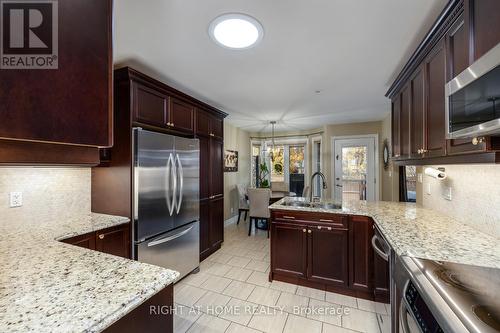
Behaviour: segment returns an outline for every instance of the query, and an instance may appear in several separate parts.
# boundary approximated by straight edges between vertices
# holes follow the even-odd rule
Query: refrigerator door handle
[[[174,208],[174,201],[175,193],[176,181],[174,178],[174,186],[173,184],[174,190],[174,194],[172,198],[170,196],[171,179],[172,171],[172,167],[174,162],[172,153],[170,153],[167,161],[166,170],[166,179],[165,194],[165,198],[167,206],[169,213],[170,216],[172,216]]]
[[[179,212],[182,204],[183,196],[183,188],[184,184],[183,179],[183,169],[182,165],[181,160],[179,157],[179,154],[176,154],[176,158],[178,165],[178,170],[177,168],[179,179],[179,198],[177,202],[177,211],[176,209],[177,215]]]
[[[154,246],[167,242],[171,241],[180,237],[181,237],[189,232],[194,226],[195,225],[191,225],[190,227],[174,235],[158,239],[148,243],[147,246],[150,247]]]

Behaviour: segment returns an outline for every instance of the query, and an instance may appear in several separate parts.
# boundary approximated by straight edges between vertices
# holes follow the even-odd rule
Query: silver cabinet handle
[[[102,240],[103,239],[105,238],[105,235],[103,234],[101,234],[97,237]]]
[[[295,219],[295,217],[291,216],[283,216],[283,218],[288,219]]]
[[[333,229],[331,227],[327,227],[327,230],[331,231]]]
[[[310,235],[312,232],[312,230],[309,229],[308,232]]]
[[[150,247],[161,244],[167,242],[171,241],[180,237],[188,233],[194,226],[195,225],[191,225],[190,227],[174,235],[163,238],[158,239],[148,243],[147,246]]]
[[[333,222],[333,220],[329,219],[321,219],[318,221],[323,222]]]
[[[305,229],[302,230],[304,234],[305,233],[308,231]]]
[[[181,161],[179,157],[179,154],[176,154],[176,158],[178,167],[179,174],[178,172],[179,184],[179,196],[177,204],[177,211],[176,209],[177,215],[179,212],[182,204],[183,196],[183,169]],[[177,174],[176,177],[177,179]]]
[[[372,246],[372,247],[376,253],[386,261],[390,260],[389,259],[389,256],[376,245],[377,237],[377,235],[374,235],[371,240]]]
[[[174,201],[173,203],[174,198],[171,198],[170,195],[171,181],[172,169],[173,161],[173,157],[172,153],[170,153],[167,161],[166,170],[166,184],[165,188],[166,198],[167,207],[169,212],[169,215],[172,216],[174,207]],[[176,184],[175,186],[176,180],[174,180],[174,191],[176,186]],[[175,190],[174,193],[175,195]]]
[[[323,228],[321,226],[317,226],[318,230],[321,230]]]

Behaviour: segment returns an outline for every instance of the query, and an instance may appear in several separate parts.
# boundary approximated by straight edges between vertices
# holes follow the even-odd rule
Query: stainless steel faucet
[[[322,183],[323,189],[327,189],[326,177],[325,176],[323,173],[318,171],[318,172],[313,173],[310,180],[311,187],[310,196],[310,202],[314,201],[313,200],[313,195],[314,183],[313,181],[315,177],[319,175],[322,179]],[[320,195],[320,201],[321,199],[321,193]]]

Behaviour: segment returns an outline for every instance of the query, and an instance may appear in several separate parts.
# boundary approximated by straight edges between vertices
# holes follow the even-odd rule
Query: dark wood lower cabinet
[[[223,242],[224,222],[223,213],[224,197],[220,196],[216,198],[200,200],[200,261],[205,259],[220,248]]]
[[[389,266],[376,260],[371,244],[373,233],[373,220],[367,217],[359,216],[347,216],[336,214],[323,214],[273,210],[271,216],[271,270],[269,276],[270,281],[277,280],[362,298],[389,303]]]
[[[124,224],[113,227],[65,239],[62,242],[85,248],[102,252],[126,258],[130,258],[130,251],[131,247],[130,238],[130,229],[129,224]]]
[[[311,281],[335,286],[348,287],[348,270],[349,266],[348,261],[348,233],[347,229],[336,229],[331,227],[319,226],[311,226],[308,230],[308,244],[307,279]]]
[[[277,273],[294,278],[306,278],[307,262],[307,230],[305,226],[288,223],[276,223],[272,222],[271,229],[271,262],[273,273]]]
[[[173,332],[173,284],[170,284],[132,311],[123,317],[102,332],[109,333],[135,333],[139,332],[158,333],[169,333]]]

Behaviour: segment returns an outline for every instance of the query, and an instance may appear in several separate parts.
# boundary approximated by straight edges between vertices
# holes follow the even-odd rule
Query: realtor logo
[[[1,60],[0,65],[0,69],[58,69],[58,5],[57,0],[37,0],[33,1],[27,0],[23,1],[17,0],[0,0],[1,37],[0,50],[0,54]]]

